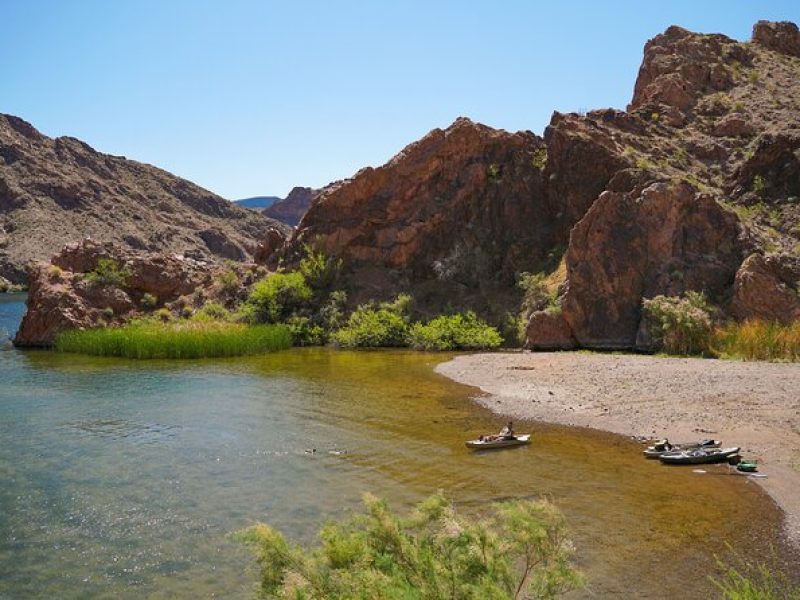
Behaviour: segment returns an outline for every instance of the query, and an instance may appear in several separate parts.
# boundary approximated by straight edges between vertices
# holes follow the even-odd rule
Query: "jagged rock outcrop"
[[[212,284],[212,273],[208,264],[178,255],[137,252],[109,243],[101,244],[88,240],[67,246],[48,263],[40,263],[31,267],[28,308],[15,339],[15,344],[22,346],[50,346],[59,332],[71,329],[80,329],[125,322],[140,311],[145,293],[154,296],[159,305],[164,305],[201,287],[210,288]],[[85,275],[95,269],[101,259],[111,259],[128,273],[124,287],[94,281]]]
[[[269,265],[273,264],[272,258],[275,257],[277,262],[276,253],[280,251],[285,243],[287,238],[286,234],[282,231],[276,228],[271,228],[267,231],[263,240],[259,243],[254,254],[254,261],[260,265]]]
[[[270,227],[285,228],[282,224],[229,202],[202,188],[157,168],[120,157],[99,153],[77,139],[65,137],[52,139],[41,134],[32,125],[14,116],[0,114],[0,275],[16,283],[24,281],[26,264],[48,259],[65,244],[88,237],[101,241],[110,241],[132,249],[179,253],[200,260],[220,259],[248,260]]]
[[[504,282],[506,289],[516,271],[528,270],[544,258],[544,248],[552,247],[553,223],[558,218],[545,196],[542,166],[535,162],[544,145],[542,139],[529,132],[510,133],[485,127],[462,117],[445,130],[437,129],[407,147],[382,167],[363,169],[351,179],[333,184],[319,193],[288,245],[286,261],[296,260],[302,243],[312,242],[343,259],[356,295],[385,297],[401,289],[428,287],[416,290],[421,301],[427,298],[434,304],[443,297],[482,295],[482,289]]]
[[[732,312],[734,316],[742,320],[753,319],[782,322],[789,322],[800,319],[800,257],[784,256],[765,256],[758,254],[753,254],[744,261],[736,274],[733,290]]]
[[[263,214],[269,217],[280,221],[289,225],[294,226],[298,224],[310,206],[314,197],[319,191],[308,187],[295,187],[290,192],[286,198],[278,201],[263,210]]]
[[[724,301],[726,291],[732,285],[737,269],[749,248],[747,238],[734,212],[725,209],[712,198],[700,193],[687,183],[656,183],[639,192],[626,193],[604,192],[572,231],[566,258],[568,288],[562,300],[562,315],[578,344],[583,347],[612,348],[629,348],[634,346],[641,316],[642,299],[661,295],[678,296],[688,290],[703,290],[716,302]]]
[[[753,33],[753,41],[770,50],[796,57],[800,57],[800,31],[795,23],[789,22],[778,22],[760,21],[754,26]]]

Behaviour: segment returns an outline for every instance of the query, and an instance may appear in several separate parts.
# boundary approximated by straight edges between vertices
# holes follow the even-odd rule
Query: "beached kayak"
[[[526,434],[522,435],[517,435],[510,439],[477,440],[471,440],[466,442],[466,447],[473,449],[493,449],[525,445],[530,443],[530,434]]]
[[[670,464],[702,464],[723,462],[738,454],[740,448],[706,448],[677,452],[672,452],[661,455],[659,458],[663,463]]]
[[[662,440],[653,445],[646,448],[643,453],[646,458],[657,458],[664,454],[701,448],[715,448],[721,446],[721,442],[717,440],[708,439],[697,442],[680,444],[670,444],[668,440]]]

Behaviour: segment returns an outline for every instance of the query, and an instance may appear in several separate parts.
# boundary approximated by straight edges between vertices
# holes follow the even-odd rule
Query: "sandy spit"
[[[724,446],[740,446],[743,457],[759,460],[759,471],[769,476],[757,481],[785,512],[788,538],[800,547],[800,365],[615,354],[595,354],[576,352],[538,353],[516,352],[459,356],[436,367],[437,372],[461,383],[477,387],[487,393],[476,400],[496,413],[514,417],[597,429],[630,436],[667,437],[674,442],[711,438],[721,439]]]

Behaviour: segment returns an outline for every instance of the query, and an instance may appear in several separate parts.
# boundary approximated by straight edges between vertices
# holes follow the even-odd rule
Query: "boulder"
[[[567,350],[576,348],[576,341],[568,324],[560,312],[538,311],[532,314],[526,328],[524,347],[533,350]]]
[[[734,316],[741,320],[754,319],[787,323],[800,319],[800,259],[787,255],[778,255],[764,256],[760,254],[752,254],[742,264],[736,274],[733,288],[734,292],[731,310]]]
[[[281,249],[286,241],[286,236],[280,229],[272,228],[267,231],[264,239],[260,241],[254,254],[254,260],[256,264],[263,265],[272,264],[271,258]]]

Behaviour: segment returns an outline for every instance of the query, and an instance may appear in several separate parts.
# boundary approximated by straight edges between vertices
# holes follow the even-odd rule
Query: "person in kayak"
[[[510,440],[515,439],[515,435],[513,429],[513,424],[511,420],[500,432],[496,437],[496,439],[501,439]]]

